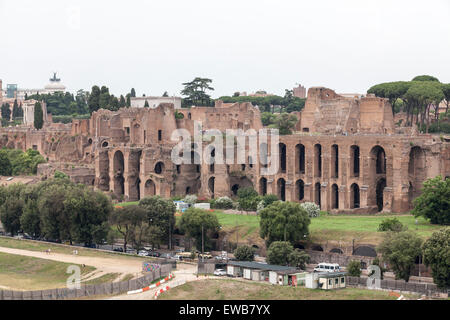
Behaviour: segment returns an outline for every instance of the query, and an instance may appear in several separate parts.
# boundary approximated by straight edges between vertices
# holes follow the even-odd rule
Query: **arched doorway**
[[[377,257],[377,253],[375,249],[371,247],[367,246],[359,246],[354,250],[352,254],[354,255],[361,256],[373,257]]]
[[[360,208],[360,191],[359,186],[355,183],[351,185],[351,190],[350,194],[351,198],[351,207],[352,209],[356,208]]]
[[[304,199],[304,181],[300,179],[296,183],[296,195],[297,199],[296,200],[300,201]]]
[[[384,149],[380,146],[377,146],[373,147],[370,154],[371,154],[371,162],[372,162],[371,166],[375,174],[386,174],[386,155]]]
[[[337,185],[335,184],[333,184],[332,187],[332,205],[332,209],[339,209],[339,189]]]
[[[234,196],[238,196],[237,195],[239,189],[239,185],[236,184],[232,186],[231,190]]]
[[[267,193],[267,179],[263,177],[260,179],[259,186],[259,191],[260,195],[266,195]]]
[[[360,169],[360,150],[359,146],[353,145],[350,148],[350,173],[352,177],[359,177]]]
[[[285,184],[286,184],[284,179],[283,178],[279,178],[277,184],[278,198],[283,201],[285,201]]]
[[[285,173],[286,171],[286,145],[282,143],[280,143],[279,146],[279,154],[280,168],[280,172]]]
[[[124,176],[124,157],[122,152],[120,151],[116,151],[114,155],[113,161],[114,179],[114,192],[117,197],[122,201],[123,200],[124,192],[124,182],[125,180],[123,174]]]
[[[145,183],[144,188],[144,192],[145,196],[155,196],[156,194],[156,186],[153,180],[152,179],[148,179]]]
[[[315,202],[320,208],[321,206],[321,185],[318,181],[315,185],[314,191],[315,195]]]
[[[384,202],[383,196],[384,192],[384,188],[386,187],[386,179],[382,178],[377,182],[376,191],[376,198],[377,202],[378,212],[380,212],[383,210]]]
[[[214,199],[215,185],[215,177],[211,177],[208,181],[208,187],[211,194],[211,198]]]
[[[98,188],[103,191],[109,191],[110,189],[110,163],[108,153],[108,151],[103,151],[99,152],[99,173]]]
[[[297,144],[296,147],[296,172],[299,173],[304,174],[305,172],[305,146],[302,144]]]
[[[316,144],[314,147],[314,176],[317,177],[321,177],[322,175],[322,148],[320,144]]]
[[[343,254],[343,251],[339,248],[334,248],[329,251],[332,253]]]
[[[331,177],[336,178],[338,178],[339,174],[339,149],[338,145],[334,144],[331,148]]]

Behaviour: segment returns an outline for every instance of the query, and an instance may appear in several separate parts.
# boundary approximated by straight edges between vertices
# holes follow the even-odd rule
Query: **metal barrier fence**
[[[171,264],[166,264],[142,277],[125,281],[91,285],[82,285],[80,289],[74,289],[62,288],[45,290],[27,291],[0,290],[0,300],[55,300],[74,299],[84,297],[103,295],[116,295],[139,289],[150,285],[152,281],[159,278],[168,276],[172,270]]]

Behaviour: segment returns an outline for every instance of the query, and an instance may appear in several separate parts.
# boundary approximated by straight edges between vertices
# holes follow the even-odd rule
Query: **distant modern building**
[[[181,97],[161,97],[150,96],[146,96],[142,97],[133,97],[130,99],[131,105],[131,107],[140,108],[144,108],[146,100],[150,108],[154,109],[154,108],[158,107],[159,104],[164,103],[170,103],[174,104],[175,109],[181,109],[181,104],[182,100]]]
[[[31,89],[19,88],[17,84],[7,84],[7,88],[4,92],[2,88],[0,83],[0,90],[2,90],[2,94],[7,98],[10,99],[25,100],[25,97],[37,94],[52,94],[56,92],[66,92],[66,87],[61,83],[61,79],[56,77],[56,73],[54,73],[52,78],[49,79],[50,82],[43,88],[39,89]]]
[[[303,86],[299,84],[298,87],[294,87],[293,89],[293,93],[294,97],[302,98],[302,99],[306,98],[307,94],[306,92],[306,88]]]

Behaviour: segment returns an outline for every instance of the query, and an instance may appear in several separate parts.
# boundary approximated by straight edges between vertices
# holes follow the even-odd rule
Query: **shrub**
[[[267,251],[267,261],[269,264],[280,265],[288,265],[289,263],[289,258],[292,253],[294,249],[291,243],[286,241],[274,241],[276,242],[272,242]]]
[[[398,232],[403,231],[407,229],[407,227],[402,224],[397,218],[390,218],[392,219],[387,218],[389,219],[384,219],[380,224],[378,228],[378,231],[382,232],[385,231],[391,231]]]
[[[197,201],[197,196],[195,195],[188,195],[182,200],[185,202],[189,204],[194,205]]]
[[[254,259],[254,249],[251,247],[247,245],[242,245],[235,249],[234,254],[235,258],[239,261],[253,261]]]
[[[217,199],[212,203],[212,207],[216,209],[232,209],[233,207],[233,202],[229,197],[225,196]]]
[[[347,266],[348,275],[351,276],[356,277],[360,277],[361,273],[361,265],[360,261],[355,260],[351,260]]]
[[[262,201],[264,205],[264,207],[266,207],[279,200],[277,196],[273,194],[267,194],[263,196],[261,201]]]
[[[247,211],[256,211],[257,209],[258,204],[261,198],[255,190],[251,187],[246,187],[248,188],[243,188],[239,189],[237,194],[238,196],[238,201],[240,209]]]
[[[411,213],[415,216],[422,216],[429,220],[433,224],[450,225],[450,178],[443,180],[441,176],[437,176],[436,178],[429,179],[423,183],[422,194],[413,201],[414,207]]]
[[[301,207],[306,210],[306,211],[311,218],[315,217],[319,217],[320,213],[320,208],[317,204],[310,202],[304,202],[306,203],[301,203]]]

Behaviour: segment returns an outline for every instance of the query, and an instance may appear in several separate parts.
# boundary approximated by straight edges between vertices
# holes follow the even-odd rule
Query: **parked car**
[[[214,271],[214,275],[219,276],[226,276],[226,271],[223,269],[217,269]]]
[[[159,257],[162,255],[160,253],[155,251],[156,252],[152,252],[148,255],[155,257]]]
[[[139,252],[138,250],[138,255],[141,256],[149,256],[149,252],[148,252],[145,250],[140,250]]]
[[[320,263],[314,268],[314,272],[339,272],[341,268],[340,268],[339,264],[325,263]]]
[[[121,247],[117,248],[114,248],[113,251],[118,252],[123,252],[123,248]]]
[[[84,247],[89,248],[96,248],[96,244],[84,244]]]
[[[183,257],[177,254],[178,255],[171,256],[171,260],[172,259],[179,261],[183,260]]]

